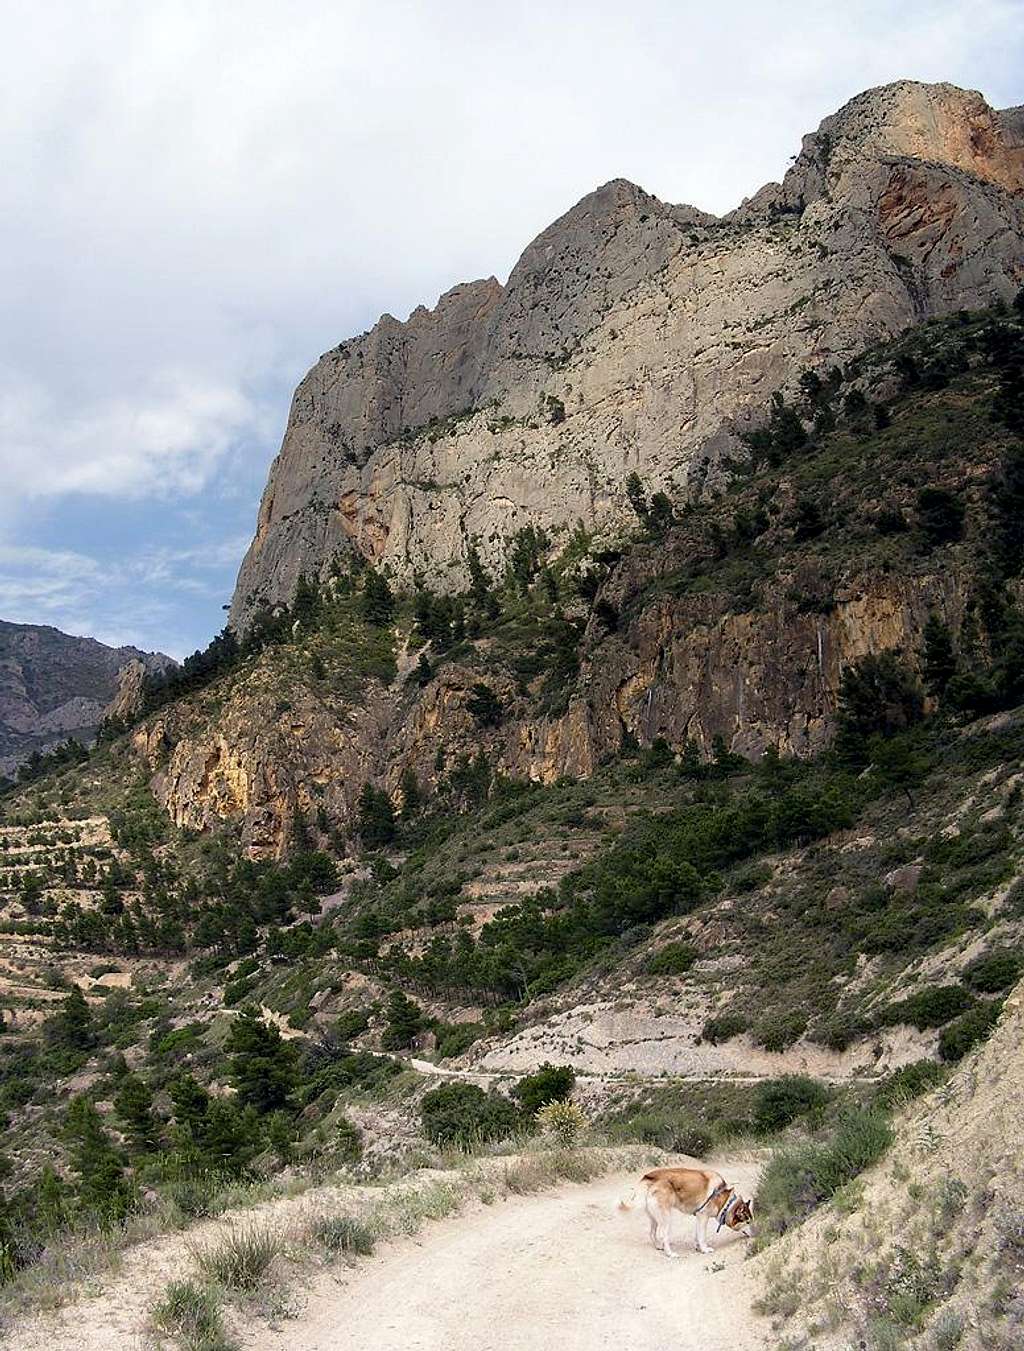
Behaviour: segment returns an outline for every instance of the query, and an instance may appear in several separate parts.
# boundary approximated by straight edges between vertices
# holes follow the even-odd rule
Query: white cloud
[[[112,392],[77,407],[62,407],[57,389],[0,372],[0,479],[11,493],[28,496],[68,493],[87,493],[129,497],[149,494],[162,496],[199,491],[234,444],[262,429],[257,407],[240,389],[204,382],[201,377],[153,372],[148,389]]]

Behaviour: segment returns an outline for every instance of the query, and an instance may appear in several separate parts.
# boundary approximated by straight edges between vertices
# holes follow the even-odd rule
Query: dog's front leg
[[[696,1251],[703,1254],[707,1254],[713,1251],[707,1241],[707,1214],[699,1214],[696,1218]]]

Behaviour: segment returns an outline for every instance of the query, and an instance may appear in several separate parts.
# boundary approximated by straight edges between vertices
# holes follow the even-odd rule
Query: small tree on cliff
[[[395,837],[395,820],[394,809],[388,794],[367,782],[361,790],[357,803],[357,829],[364,845],[371,850],[388,845]]]
[[[362,614],[367,623],[377,627],[386,627],[393,619],[395,608],[395,599],[386,577],[369,568],[366,573],[360,600],[360,606]]]

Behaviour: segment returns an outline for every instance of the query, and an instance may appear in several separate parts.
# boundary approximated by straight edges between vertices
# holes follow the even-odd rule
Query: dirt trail
[[[246,1351],[468,1351],[622,1351],[755,1351],[766,1344],[768,1325],[750,1314],[754,1283],[744,1263],[745,1241],[726,1230],[712,1239],[716,1255],[706,1258],[693,1252],[690,1217],[675,1217],[678,1259],[672,1262],[649,1245],[647,1219],[641,1207],[620,1214],[616,1203],[634,1187],[636,1174],[620,1174],[583,1185],[574,1185],[489,1207],[479,1206],[388,1247],[379,1258],[319,1280],[309,1292],[303,1315],[272,1330],[262,1328],[242,1340]],[[727,1177],[748,1191],[754,1187],[757,1165],[723,1163]]]
[[[576,1082],[581,1085],[603,1084],[641,1087],[693,1083],[757,1084],[772,1081],[788,1069],[780,1055],[780,1068],[772,1073],[741,1073],[712,1070],[705,1072],[637,1074],[632,1072],[575,1070]],[[423,1075],[472,1082],[484,1087],[520,1078],[527,1071],[485,1070],[471,1066],[466,1068],[444,1066],[425,1059],[409,1056],[404,1062]],[[856,1076],[815,1074],[821,1082],[843,1086],[854,1081],[861,1084],[874,1084],[886,1077],[880,1073],[863,1073]],[[371,1052],[387,1059],[383,1053]]]
[[[714,1257],[699,1256],[692,1249],[692,1218],[676,1215],[672,1238],[679,1257],[674,1262],[651,1248],[635,1170],[488,1205],[476,1199],[448,1220],[426,1223],[415,1237],[388,1241],[369,1260],[289,1272],[287,1304],[298,1313],[270,1327],[242,1303],[228,1312],[240,1351],[479,1351],[622,1351],[758,1351],[766,1344],[767,1324],[749,1313],[756,1287],[742,1239],[727,1230],[712,1238]],[[377,1188],[325,1188],[293,1198],[281,1198],[142,1243],[125,1253],[119,1267],[88,1281],[81,1294],[60,1310],[31,1316],[0,1329],[3,1351],[150,1351],[154,1343],[147,1333],[148,1311],[169,1280],[193,1274],[192,1244],[216,1241],[235,1220],[263,1219],[286,1232],[297,1232],[312,1213],[380,1203],[386,1194]],[[755,1189],[759,1163],[752,1157],[713,1163],[748,1195]],[[617,1202],[635,1192],[636,1207],[621,1214]]]

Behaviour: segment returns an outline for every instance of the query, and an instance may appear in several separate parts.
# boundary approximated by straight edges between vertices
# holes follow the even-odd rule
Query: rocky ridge
[[[10,775],[33,750],[43,750],[71,737],[89,741],[119,688],[119,674],[130,664],[136,664],[141,671],[160,671],[173,664],[172,659],[158,653],[144,653],[133,647],[111,648],[91,638],[74,637],[49,626],[18,624],[0,621],[0,775]]]
[[[1024,279],[1024,118],[1019,108],[996,113],[977,92],[907,81],[861,93],[807,137],[781,184],[768,184],[725,218],[664,203],[625,180],[613,180],[582,200],[529,245],[503,287],[495,278],[459,285],[403,323],[390,316],[322,357],[296,390],[282,449],[271,471],[252,544],[240,571],[230,622],[244,631],[260,603],[289,602],[300,574],[324,577],[334,557],[355,551],[405,582],[420,574],[441,590],[462,584],[471,540],[491,568],[501,569],[511,537],[525,525],[542,527],[558,547],[577,522],[613,535],[627,517],[623,481],[631,470],[678,501],[703,495],[724,483],[741,431],[760,419],[770,394],[791,384],[803,368],[826,368],[922,319],[1011,298]]]

